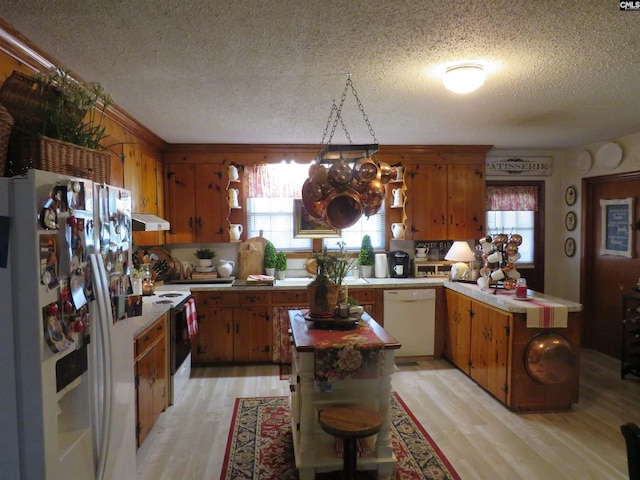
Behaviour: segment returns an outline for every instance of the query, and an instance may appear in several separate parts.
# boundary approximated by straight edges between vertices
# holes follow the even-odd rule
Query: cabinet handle
[[[189,227],[192,228],[193,228],[193,217],[189,217]]]
[[[229,335],[231,333],[230,330],[230,326],[228,322],[227,325],[227,334]]]
[[[200,217],[198,217],[197,222],[197,226],[201,228],[202,226],[202,218]]]
[[[446,224],[446,220],[444,215],[442,215],[441,218],[442,225],[445,225]]]
[[[450,225],[454,224],[453,223],[453,215],[450,215]]]
[[[239,323],[236,323],[236,334],[239,334]]]

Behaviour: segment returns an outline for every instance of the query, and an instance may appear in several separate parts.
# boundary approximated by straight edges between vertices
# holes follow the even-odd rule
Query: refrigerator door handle
[[[92,320],[98,324],[99,336],[96,340],[96,348],[99,353],[97,360],[97,366],[101,371],[102,384],[98,386],[101,406],[98,406],[99,422],[98,428],[99,436],[97,448],[98,455],[96,476],[97,480],[103,480],[105,472],[108,454],[110,447],[110,430],[113,395],[113,373],[110,368],[111,362],[111,344],[110,331],[111,311],[109,293],[109,286],[103,261],[99,255],[90,254],[93,281],[95,286],[96,302],[98,306],[99,318]]]

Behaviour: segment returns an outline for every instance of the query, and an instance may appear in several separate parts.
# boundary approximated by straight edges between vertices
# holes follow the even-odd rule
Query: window
[[[303,251],[312,249],[312,239],[300,238],[293,238],[293,227],[294,199],[299,198],[302,185],[308,176],[309,164],[282,163],[278,164],[247,166],[247,222],[248,238],[259,236],[261,232],[264,237],[269,239],[279,250]]]
[[[308,176],[309,164],[283,163],[246,166],[247,190],[247,232],[248,238],[259,236],[261,231],[264,237],[272,241],[277,249],[295,251],[312,251],[312,239],[293,238],[293,229],[294,199],[301,198],[301,187]],[[368,218],[364,216],[353,226],[342,230],[342,238],[329,238],[322,240],[328,249],[338,249],[337,242],[344,241],[348,250],[359,250],[363,236],[369,233],[374,249],[384,249],[385,237],[385,209],[384,204],[377,214]]]
[[[535,186],[487,186],[486,222],[488,235],[494,235],[500,233],[510,234],[517,233],[523,237],[523,242],[519,247],[518,252],[521,256],[518,263],[523,264],[534,264],[535,233],[536,213],[538,209],[538,190]]]

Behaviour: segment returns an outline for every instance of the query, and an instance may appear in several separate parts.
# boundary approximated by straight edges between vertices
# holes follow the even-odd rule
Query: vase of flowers
[[[346,244],[343,242],[338,242],[339,250],[335,252],[329,252],[325,246],[322,251],[311,255],[316,264],[316,277],[307,287],[308,297],[311,316],[331,316],[335,315],[335,311],[338,304],[347,302],[348,292],[345,285],[341,285],[345,277],[355,264],[358,259],[352,258],[345,248]]]

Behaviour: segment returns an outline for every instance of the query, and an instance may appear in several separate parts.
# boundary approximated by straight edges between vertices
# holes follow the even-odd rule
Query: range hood
[[[132,221],[133,231],[162,231],[170,229],[170,225],[168,221],[157,216],[152,214],[132,213],[131,215]]]

